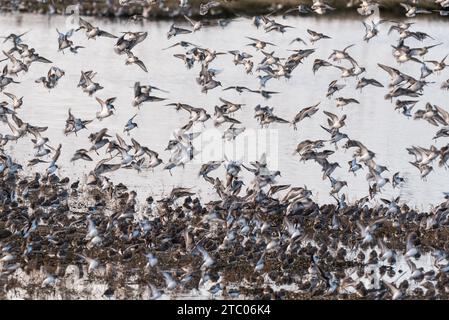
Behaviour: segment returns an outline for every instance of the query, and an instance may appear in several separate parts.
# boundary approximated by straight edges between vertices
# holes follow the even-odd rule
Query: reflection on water
[[[124,125],[136,112],[139,128],[131,132],[131,137],[159,153],[166,162],[170,155],[164,150],[172,132],[187,123],[189,114],[164,106],[165,102],[146,103],[138,110],[131,105],[134,81],[154,85],[170,92],[160,95],[168,98],[170,102],[181,102],[207,109],[212,115],[221,98],[246,105],[234,114],[249,131],[258,127],[254,117],[254,107],[258,104],[273,106],[277,116],[291,120],[301,108],[320,102],[320,111],[311,118],[303,120],[295,132],[290,125],[276,124],[270,126],[276,133],[278,156],[271,161],[283,174],[277,181],[283,184],[304,185],[313,190],[316,200],[329,201],[330,181],[323,181],[320,166],[313,162],[300,163],[298,157],[292,155],[297,143],[305,139],[329,139],[329,135],[319,126],[327,124],[322,109],[341,115],[347,114],[347,126],[342,130],[352,138],[360,141],[376,153],[377,163],[388,165],[391,175],[398,171],[407,179],[401,190],[386,186],[383,197],[389,198],[400,194],[403,200],[420,207],[426,207],[441,200],[443,191],[447,191],[449,176],[444,168],[435,167],[435,171],[422,182],[418,170],[408,163],[414,159],[405,149],[413,145],[427,147],[434,143],[438,148],[444,145],[444,138],[436,142],[431,139],[438,129],[426,122],[408,119],[395,111],[390,101],[383,100],[388,88],[367,87],[361,92],[355,90],[356,79],[345,80],[346,86],[337,96],[357,98],[361,105],[347,105],[344,110],[336,110],[335,101],[325,98],[328,83],[339,78],[340,72],[337,68],[322,68],[314,77],[312,70],[313,59],[326,59],[334,49],[341,49],[352,43],[357,45],[349,50],[351,55],[368,70],[364,77],[374,78],[387,85],[389,79],[387,74],[377,67],[377,63],[396,66],[406,73],[418,78],[421,66],[412,62],[398,67],[393,59],[390,45],[396,43],[397,34],[387,35],[388,25],[382,26],[380,35],[368,43],[361,41],[365,31],[360,19],[323,19],[312,17],[288,18],[288,24],[295,27],[284,34],[272,33],[266,34],[250,25],[250,20],[236,19],[227,28],[215,27],[206,28],[196,33],[167,40],[166,35],[171,21],[148,22],[142,25],[122,21],[90,20],[115,34],[125,31],[148,31],[150,36],[133,50],[149,69],[148,75],[135,65],[127,66],[124,62],[125,58],[113,52],[114,39],[87,40],[84,34],[78,33],[72,38],[75,44],[85,46],[78,55],[57,52],[57,34],[55,28],[67,31],[71,22],[64,17],[25,15],[16,16],[6,15],[0,17],[1,34],[18,33],[30,30],[23,40],[67,73],[50,92],[33,81],[47,73],[50,65],[34,63],[27,74],[20,75],[20,85],[11,85],[7,91],[25,97],[23,107],[17,112],[20,118],[35,125],[49,126],[47,133],[52,145],[63,144],[62,154],[59,161],[61,174],[77,177],[89,172],[96,164],[89,162],[70,163],[70,159],[76,149],[89,147],[88,134],[106,127],[130,140],[123,132]],[[328,34],[333,38],[308,46],[317,50],[293,72],[291,80],[270,80],[266,89],[283,92],[267,101],[255,94],[243,94],[215,89],[204,94],[195,81],[200,66],[187,71],[182,61],[173,57],[174,53],[184,53],[180,47],[164,51],[162,49],[182,39],[217,51],[244,50],[253,54],[255,63],[261,62],[263,55],[249,47],[245,36],[255,37],[277,44],[274,49],[279,57],[288,57],[291,53],[287,49],[305,48],[305,45],[289,44],[296,36],[307,40],[307,28]],[[205,198],[211,194],[209,187],[198,175],[200,164],[196,163],[173,169],[173,175],[159,167],[153,171],[137,172],[123,169],[110,176],[117,182],[123,182],[139,191],[141,195],[168,192],[174,186],[195,187]],[[116,96],[116,115],[101,121],[96,120],[77,135],[63,136],[63,130],[69,107],[75,116],[85,119],[93,119],[100,105],[77,86],[81,70],[93,70],[98,73],[95,79],[105,88],[96,94],[103,99]],[[367,194],[366,170],[359,170],[356,177],[346,171],[353,152],[340,149],[328,159],[342,164],[333,175],[348,182],[347,195],[349,201]],[[231,54],[218,57],[210,66],[224,71],[216,77],[225,87],[235,85],[258,88],[259,82],[255,74],[246,75],[242,66],[233,66]],[[446,107],[448,92],[439,88],[441,83],[449,77],[445,71],[440,75],[429,78],[436,83],[427,87],[420,103],[415,108],[423,108],[426,101]],[[443,20],[420,20],[417,29],[433,36],[436,42],[444,41],[447,37]],[[24,163],[33,157],[32,143],[26,139],[8,145],[16,159]],[[445,43],[429,52],[426,60],[441,60],[449,51],[449,44]],[[409,45],[414,47],[435,43],[410,40]],[[9,130],[2,124],[0,132],[5,134]],[[36,166],[33,170],[43,170],[45,166]],[[214,125],[210,120],[205,127],[210,128]],[[223,168],[214,173],[221,176]]]

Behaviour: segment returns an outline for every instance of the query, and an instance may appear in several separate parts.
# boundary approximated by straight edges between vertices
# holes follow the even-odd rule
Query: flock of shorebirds
[[[401,8],[407,18],[415,17],[415,15],[437,13],[442,16],[448,16],[449,0],[433,0],[435,9],[427,9],[419,5],[424,1],[416,0],[410,0],[408,1],[398,2],[397,6]],[[312,0],[310,5],[304,1],[297,1],[301,3],[296,7],[286,10],[282,12],[283,16],[294,13],[305,15],[314,14],[319,15],[323,15],[331,13],[337,10],[329,1],[317,0]],[[177,11],[170,7],[173,1],[161,0],[119,0],[119,6],[138,5],[143,7],[142,15],[135,15],[132,17],[135,21],[143,18],[156,6],[163,10]],[[356,7],[357,12],[361,15],[371,15],[376,10],[382,7],[382,1],[374,0],[350,0],[346,2],[346,8],[351,8]],[[199,4],[198,13],[203,16],[209,14],[215,9],[223,8],[229,11],[231,9],[226,5],[236,3],[240,0],[211,0],[209,1],[203,1]],[[192,0],[179,0],[178,8],[181,12],[186,9],[191,9],[193,5]],[[276,1],[272,1],[272,7],[283,6],[283,3],[278,4]],[[114,4],[111,0],[108,5],[113,9]],[[390,8],[395,4],[389,4]],[[430,1],[425,1],[428,5]],[[267,6],[267,3],[262,4]]]
[[[323,110],[328,119],[323,129],[329,134],[329,140],[307,140],[299,142],[295,151],[301,161],[313,161],[322,168],[322,179],[330,182],[330,193],[337,203],[320,206],[312,200],[312,190],[277,183],[279,171],[270,170],[265,157],[248,164],[233,160],[211,161],[202,165],[199,174],[216,192],[218,200],[203,203],[191,188],[176,187],[156,201],[151,194],[143,204],[137,201],[137,193],[122,184],[114,184],[107,174],[119,170],[154,170],[159,166],[166,170],[179,170],[197,155],[192,142],[202,134],[191,130],[197,123],[205,126],[211,121],[215,127],[227,126],[222,138],[231,141],[246,129],[234,115],[247,107],[242,104],[221,99],[211,115],[207,109],[178,102],[170,102],[165,105],[190,114],[187,123],[175,131],[167,146],[168,160],[163,160],[158,153],[130,136],[138,126],[134,116],[128,120],[120,134],[107,127],[89,134],[90,145],[74,152],[71,162],[94,162],[94,155],[103,155],[83,181],[73,181],[58,174],[58,160],[63,149],[63,143],[56,144],[44,135],[48,128],[22,121],[19,114],[26,99],[10,92],[20,81],[20,74],[28,72],[34,63],[51,64],[48,73],[34,81],[48,90],[54,90],[66,73],[26,44],[26,33],[5,35],[4,42],[11,46],[3,51],[5,65],[0,80],[0,90],[8,99],[0,103],[0,121],[8,133],[0,134],[0,200],[2,204],[0,214],[0,296],[6,295],[10,282],[20,270],[27,273],[40,272],[35,278],[44,290],[64,289],[70,277],[85,284],[101,280],[109,286],[103,295],[110,298],[132,278],[139,284],[138,297],[158,298],[188,291],[209,296],[275,298],[315,297],[393,299],[416,297],[448,298],[449,248],[447,244],[449,217],[449,193],[443,193],[446,201],[426,212],[418,212],[397,198],[389,200],[381,196],[386,183],[400,189],[405,182],[399,171],[388,177],[388,167],[376,162],[376,154],[361,142],[344,134],[346,115]],[[421,110],[417,107],[426,87],[446,69],[445,56],[436,61],[425,58],[429,51],[440,45],[432,36],[419,30],[415,23],[380,20],[369,25],[363,22],[366,32],[363,40],[368,42],[379,34],[379,24],[390,24],[388,32],[399,39],[392,47],[397,66],[378,64],[390,81],[365,77],[367,70],[349,53],[352,45],[333,51],[329,57],[314,59],[313,72],[318,73],[334,67],[341,71],[340,77],[328,85],[326,97],[330,99],[355,78],[355,89],[368,90],[370,86],[389,89],[384,98],[404,115],[437,127],[434,140],[449,138],[449,112],[443,107],[429,102]],[[267,101],[278,92],[266,90],[270,82],[293,77],[295,69],[316,50],[311,48],[297,49],[288,57],[276,56],[276,44],[249,37],[251,51],[235,50],[220,52],[187,42],[189,33],[199,32],[210,23],[184,16],[191,28],[182,27],[174,23],[167,32],[167,38],[183,38],[163,50],[184,49],[173,56],[182,60],[188,69],[197,67],[199,72],[196,82],[204,94],[212,90],[233,90],[240,94],[257,94]],[[80,31],[89,39],[114,38],[113,51],[126,58],[125,63],[149,71],[132,50],[147,38],[148,32],[127,32],[115,35],[79,17],[79,28],[72,30],[56,30],[58,51],[75,53],[88,49],[74,43],[72,36]],[[81,71],[78,87],[99,103],[96,119],[79,119],[69,108],[64,130],[65,135],[77,135],[88,129],[89,123],[114,116],[116,97],[101,99],[96,94],[104,88],[95,79],[96,71]],[[340,146],[355,151],[348,164],[348,172],[356,174],[365,169],[368,188],[367,196],[352,203],[347,202],[344,192],[347,182],[333,177],[334,170],[341,164],[327,160]],[[406,150],[415,158],[410,162],[424,179],[437,167],[443,174],[448,164],[449,148],[449,144],[441,148],[412,146]],[[220,70],[212,68],[214,60],[223,55],[231,56],[236,67],[249,74],[256,73],[260,86],[256,89],[239,86],[223,87],[219,79]],[[303,121],[320,111],[320,102],[301,109],[290,121],[276,115],[273,107],[258,105],[254,107],[254,117],[261,126],[289,124],[297,131]],[[132,106],[138,108],[145,104],[165,101],[168,92],[156,86],[135,82]],[[251,18],[252,25],[263,32],[295,33],[293,28],[279,22],[277,15],[269,14]],[[4,148],[30,136],[35,155],[25,166]],[[309,39],[295,37],[291,43],[307,46],[307,40],[314,45],[331,37],[323,33],[308,29]],[[413,63],[421,66],[421,74],[415,77],[399,71],[402,63]],[[354,97],[335,97],[336,111],[359,103]],[[247,188],[241,176],[242,169],[251,172],[255,178]],[[225,178],[213,177],[213,172],[224,165]],[[373,198],[380,198],[382,205],[373,205]],[[225,28],[229,21],[220,20],[217,24]],[[449,89],[448,79],[440,86],[444,90]],[[429,46],[415,45],[424,41],[433,41]],[[262,60],[257,63],[255,55],[260,53]],[[28,171],[45,165],[45,170]]]
[[[94,1],[73,1],[71,7],[76,6],[83,9],[91,15],[123,17],[128,16],[134,21],[138,21],[161,14],[166,17],[174,17],[186,13],[193,13],[203,16],[207,16],[228,13],[234,13],[234,9],[240,7],[239,0],[124,0],[110,0],[99,3]],[[387,8],[391,10],[402,11],[407,18],[411,18],[420,15],[436,13],[444,17],[449,16],[449,0],[408,0],[402,1],[362,0],[349,0],[342,4],[338,0],[335,6],[331,4],[335,1],[313,0],[305,1],[298,0],[298,6],[280,12],[285,16],[291,14],[309,15],[313,14],[324,15],[341,10],[342,7],[351,8],[356,8],[358,14],[366,16],[370,15],[381,8]],[[45,12],[49,14],[67,13],[66,8],[61,9],[59,4],[52,0],[39,1],[39,5],[32,9],[31,4],[20,0],[7,2],[0,9],[6,11],[16,11]],[[261,0],[260,6],[265,9],[270,7],[280,11],[286,5],[291,6],[291,1],[278,1],[274,0],[270,2]],[[240,8],[251,8],[244,0]]]

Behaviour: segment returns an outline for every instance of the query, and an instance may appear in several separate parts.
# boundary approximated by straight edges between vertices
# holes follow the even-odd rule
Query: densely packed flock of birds
[[[179,170],[197,155],[192,143],[202,132],[192,132],[193,125],[212,122],[215,127],[228,126],[222,137],[231,141],[245,130],[234,114],[248,106],[222,99],[211,115],[207,109],[176,102],[165,104],[189,113],[188,123],[174,131],[166,149],[170,156],[164,160],[157,153],[130,136],[138,126],[133,117],[123,127],[131,142],[109,128],[89,133],[90,145],[76,151],[70,161],[94,162],[94,154],[101,157],[83,181],[73,181],[58,174],[58,159],[64,150],[63,143],[51,141],[45,134],[47,128],[25,122],[19,116],[26,97],[17,97],[11,90],[35,63],[52,64],[47,74],[35,81],[50,91],[66,73],[25,43],[27,34],[10,34],[3,38],[11,46],[3,51],[5,65],[0,80],[0,90],[8,99],[0,103],[0,118],[6,133],[0,135],[0,249],[0,297],[5,297],[20,284],[30,294],[59,293],[64,297],[75,291],[74,283],[82,283],[83,290],[95,283],[107,284],[103,297],[119,297],[118,292],[134,281],[139,287],[126,296],[156,298],[188,293],[214,297],[299,298],[447,298],[449,263],[447,242],[449,218],[449,193],[443,193],[446,201],[426,212],[418,212],[397,198],[389,200],[382,197],[382,190],[387,183],[398,189],[405,183],[399,171],[390,177],[388,167],[376,162],[376,154],[362,143],[344,133],[346,115],[322,110],[329,119],[323,129],[329,133],[329,140],[307,140],[299,142],[295,151],[302,161],[313,161],[322,168],[323,180],[328,180],[335,204],[320,205],[313,201],[312,189],[276,183],[280,172],[270,170],[265,157],[249,164],[233,160],[213,161],[203,164],[199,173],[216,192],[218,200],[203,203],[192,188],[177,187],[157,200],[150,194],[144,204],[137,201],[137,193],[122,184],[114,184],[107,174],[117,170]],[[166,35],[168,39],[175,37],[184,39],[167,47],[164,51],[179,47],[185,51],[174,55],[185,63],[186,68],[199,68],[196,81],[204,95],[210,90],[234,90],[240,94],[258,94],[267,100],[277,92],[266,90],[270,82],[294,76],[295,69],[316,50],[309,48],[296,50],[287,58],[276,56],[276,44],[250,37],[251,53],[240,50],[221,52],[187,42],[188,35],[202,30],[206,22],[185,17],[192,28],[185,28],[173,24]],[[389,32],[399,38],[392,51],[398,66],[377,65],[391,78],[385,99],[406,116],[440,127],[433,139],[449,138],[449,112],[442,106],[427,103],[423,109],[413,110],[431,79],[436,79],[446,67],[446,57],[436,61],[425,59],[428,51],[439,45],[432,36],[418,30],[419,24],[381,20],[365,25],[367,42],[379,34],[379,24],[390,24]],[[87,38],[115,42],[114,51],[126,58],[126,64],[133,64],[148,72],[144,63],[131,51],[148,36],[148,32],[128,32],[116,36],[80,17],[77,30],[57,30],[58,50],[76,52],[88,49],[75,44],[71,38],[75,32],[84,32]],[[367,70],[349,54],[352,45],[335,51],[327,58],[315,58],[313,65],[313,73],[324,72],[323,68],[338,68],[342,76],[329,84],[327,98],[331,98],[346,85],[341,79],[355,79],[355,88],[362,90],[368,86],[385,87],[383,80],[365,77]],[[78,87],[98,102],[100,107],[95,119],[80,119],[69,110],[64,133],[77,135],[91,123],[114,115],[116,97],[101,99],[95,96],[103,87],[95,81],[96,71],[81,71]],[[340,163],[327,161],[339,146],[345,149],[355,149],[347,170],[355,174],[362,168],[367,172],[367,196],[349,204],[342,189],[348,184],[334,177],[333,173]],[[236,67],[242,66],[246,74],[256,73],[261,85],[258,89],[237,86],[223,87],[218,79],[220,71],[212,67],[214,60],[223,55],[232,56]],[[449,144],[441,148],[413,146],[407,149],[423,180],[437,167],[444,174],[449,156]],[[296,130],[304,120],[319,112],[320,103],[302,109],[291,121],[278,117],[272,107],[259,105],[254,108],[254,117],[262,127],[275,123],[290,124]],[[132,106],[137,109],[144,104],[168,100],[160,95],[168,92],[152,85],[135,82]],[[293,32],[290,26],[280,23],[276,15],[269,14],[251,18],[253,26],[265,32]],[[26,165],[4,148],[30,136],[35,154]],[[403,62],[421,65],[421,74],[416,77],[400,72]],[[316,45],[330,37],[323,33],[308,29],[309,42]],[[359,102],[352,97],[336,97],[335,102],[338,109]],[[242,169],[251,172],[255,178],[247,188],[241,176]],[[224,180],[212,175],[222,165],[226,172]],[[435,42],[427,46],[408,46],[408,41],[416,43],[429,40]],[[28,283],[19,283],[23,273],[35,275]],[[296,37],[291,41],[307,45],[306,39]],[[373,198],[380,199],[384,205],[373,205]],[[263,60],[256,64],[256,54],[262,54]],[[440,87],[449,89],[448,79]],[[226,27],[226,20],[220,20],[221,27]]]

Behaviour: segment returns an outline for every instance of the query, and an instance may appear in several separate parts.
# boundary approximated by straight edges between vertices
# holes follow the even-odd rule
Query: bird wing
[[[88,31],[93,29],[93,26],[88,22],[80,17],[79,19],[79,23],[80,27],[83,27],[87,29]]]
[[[408,234],[406,240],[406,249],[408,252],[411,248],[415,247],[414,246],[411,239],[412,239],[413,234],[412,232]]]
[[[449,112],[445,110],[441,107],[437,105],[435,105],[435,107],[440,115],[441,115],[442,119],[446,122],[445,125],[449,125]]]
[[[370,26],[363,21],[362,22],[365,28],[365,32],[368,32],[370,30]]]
[[[5,92],[2,92],[11,99],[14,100],[18,98],[13,94]]]
[[[117,36],[113,35],[110,33],[103,30],[99,30],[98,35],[99,36],[101,36],[111,38],[118,38]]]
[[[59,144],[52,159],[52,162],[55,163],[56,163],[56,162],[58,159],[61,153],[62,144]]]
[[[333,122],[338,121],[338,117],[334,114],[330,112],[323,110],[323,111]]]
[[[408,12],[412,7],[409,5],[404,3],[400,3],[400,5],[406,9]]]
[[[12,55],[4,51],[2,51],[5,56],[14,64],[18,63],[17,62],[17,59]]]
[[[105,103],[108,105],[113,103],[116,99],[116,97],[111,97],[113,98],[109,98],[105,100]]]
[[[401,73],[396,69],[379,63],[378,62],[378,66],[388,73],[391,77],[395,77],[393,76],[397,75]]]
[[[116,136],[119,144],[121,148],[126,149],[124,150],[128,149],[128,145],[126,143],[123,138],[122,139],[118,133],[117,132]]]
[[[193,26],[194,26],[196,22],[192,20],[192,19],[185,15],[183,15],[186,20]]]
[[[17,126],[21,127],[24,123],[20,118],[15,115],[17,114],[13,114],[12,117],[13,121],[15,122]]]
[[[307,32],[312,36],[317,36],[320,35],[316,32],[310,29],[307,29]]]
[[[105,102],[99,98],[97,97],[94,98],[99,102],[101,106],[101,111],[99,112],[106,112],[107,110],[107,106]]]
[[[137,65],[143,70],[146,72],[148,72],[147,68],[146,67],[142,61],[140,60],[138,60],[134,63]]]
[[[136,97],[140,95],[141,91],[141,89],[140,82],[135,82],[134,89],[134,96]]]

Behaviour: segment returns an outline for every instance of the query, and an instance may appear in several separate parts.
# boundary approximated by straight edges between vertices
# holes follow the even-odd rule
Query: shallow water
[[[97,278],[93,279],[87,276],[87,270],[84,270],[84,275],[80,277],[78,266],[68,265],[63,278],[56,278],[55,283],[45,287],[42,284],[47,275],[38,271],[34,271],[29,274],[19,268],[10,278],[15,280],[14,285],[7,290],[5,297],[12,300],[19,299],[129,299],[152,299],[153,295],[147,283],[141,281],[138,276],[127,278],[127,287],[117,286],[112,297],[107,298],[104,293],[109,286],[107,281],[101,280],[105,273],[103,268],[96,269],[93,273]],[[348,268],[345,273],[355,281],[361,281],[369,289],[379,289],[383,280],[398,285],[403,281],[411,276],[412,272],[402,252],[397,252],[397,261],[394,265],[397,273],[392,277],[388,274],[380,275],[378,270],[382,266],[390,267],[391,265],[385,261],[380,260],[374,264],[369,264],[367,257],[364,261],[367,265],[365,274],[359,278],[356,273],[356,268]],[[221,289],[214,294],[210,292],[211,287],[216,283],[209,280],[201,284],[198,289],[188,290],[178,288],[173,291],[160,291],[161,295],[156,299],[229,299],[229,296],[223,297]],[[282,290],[290,292],[298,292],[297,283],[285,284],[279,284],[273,281],[266,272],[264,276],[264,285],[276,292]],[[425,253],[418,259],[411,259],[417,268],[421,268],[423,273],[434,270],[435,260],[430,253]],[[239,288],[252,286],[248,283],[226,283],[227,290],[234,288],[238,290],[234,298],[243,299],[251,299],[252,297],[239,293]],[[366,256],[370,255],[371,249],[349,252],[347,259],[356,260],[357,253],[362,252]],[[416,288],[423,288],[422,281],[411,280],[409,292]],[[340,289],[340,293],[351,294],[355,292],[354,287],[350,286],[345,289]],[[438,262],[439,266],[447,265],[447,259]],[[375,246],[374,250],[381,256],[381,249]],[[305,276],[309,281],[312,274],[306,274]],[[123,270],[119,269],[119,273],[121,278]],[[344,245],[345,249],[351,250]]]
[[[333,96],[355,97],[361,105],[349,105],[338,111],[334,101],[326,99],[327,84],[339,77],[340,71],[335,68],[322,68],[314,77],[311,65],[316,58],[326,59],[334,49],[341,49],[353,43],[357,44],[348,52],[368,70],[364,77],[377,79],[386,86],[389,80],[388,75],[376,66],[378,62],[396,67],[408,74],[419,78],[419,65],[412,62],[398,67],[391,54],[391,44],[396,43],[397,34],[387,35],[387,26],[381,28],[381,34],[367,43],[363,42],[364,29],[360,19],[287,18],[286,23],[295,27],[284,34],[272,33],[267,34],[261,29],[257,30],[244,18],[233,21],[227,28],[209,27],[194,34],[178,36],[167,41],[166,34],[170,26],[170,21],[147,22],[143,25],[130,22],[87,19],[108,31],[117,34],[123,31],[149,31],[149,37],[132,51],[148,66],[149,74],[145,73],[135,65],[125,66],[125,56],[119,56],[112,51],[115,40],[106,38],[88,41],[82,32],[75,34],[72,39],[76,44],[85,46],[78,55],[57,52],[57,35],[55,28],[66,31],[71,27],[66,17],[49,17],[42,15],[2,15],[0,19],[1,34],[18,33],[31,30],[24,38],[25,42],[66,72],[56,88],[49,92],[33,81],[47,73],[50,64],[33,63],[28,73],[19,75],[20,85],[10,85],[5,91],[24,96],[24,104],[18,114],[22,119],[35,125],[50,126],[46,133],[52,145],[64,144],[59,162],[61,174],[77,178],[93,169],[95,162],[68,162],[76,149],[89,147],[88,135],[105,127],[124,136],[123,128],[128,119],[137,112],[136,121],[140,127],[131,132],[131,137],[159,153],[165,162],[169,159],[169,152],[164,150],[173,131],[188,122],[188,114],[163,105],[167,102],[146,103],[138,110],[131,105],[134,81],[154,85],[170,92],[156,95],[168,98],[168,102],[181,102],[205,108],[212,114],[219,97],[246,105],[235,115],[250,132],[259,128],[254,116],[254,107],[258,104],[273,106],[276,115],[291,120],[300,109],[321,101],[320,110],[312,119],[305,119],[296,131],[289,125],[275,124],[270,126],[272,137],[268,161],[271,169],[278,169],[283,173],[277,183],[297,185],[305,185],[313,191],[315,201],[329,201],[330,182],[321,180],[321,167],[313,162],[300,163],[297,156],[292,155],[297,143],[305,139],[328,139],[329,135],[319,125],[326,125],[326,119],[321,110],[348,115],[347,124],[343,129],[352,139],[359,140],[376,153],[377,163],[387,165],[391,175],[399,170],[407,181],[400,190],[387,186],[381,197],[389,198],[400,194],[403,201],[423,209],[442,200],[442,191],[448,191],[449,176],[446,170],[435,165],[435,171],[423,182],[418,170],[409,163],[415,159],[405,149],[413,145],[427,147],[435,143],[432,138],[438,129],[425,121],[408,119],[394,110],[393,104],[383,98],[389,88],[365,87],[362,93],[355,91],[356,79],[346,81],[347,87]],[[188,71],[181,60],[174,58],[172,54],[185,52],[182,48],[162,49],[180,40],[184,40],[219,51],[244,50],[252,54],[255,65],[262,60],[263,54],[245,46],[249,42],[244,36],[256,37],[277,44],[276,55],[286,57],[292,53],[285,49],[305,48],[296,44],[288,46],[294,37],[308,38],[307,28],[325,33],[333,38],[307,46],[317,51],[293,72],[291,80],[270,80],[266,89],[283,92],[267,101],[255,94],[243,94],[215,89],[204,95],[195,80],[199,70],[199,65]],[[211,194],[208,184],[198,177],[199,163],[173,169],[173,177],[160,166],[153,171],[139,173],[123,169],[110,175],[113,179],[138,190],[141,196],[169,192],[172,186],[194,187],[202,196],[208,198]],[[77,118],[93,119],[100,105],[77,86],[81,70],[93,70],[98,73],[95,78],[104,88],[95,95],[101,98],[116,96],[116,115],[88,125],[88,129],[67,137],[62,134],[69,107]],[[342,189],[351,200],[367,195],[366,170],[359,171],[356,177],[346,171],[353,152],[340,148],[328,161],[338,161],[342,166],[334,172],[334,177],[348,181],[349,188]],[[246,75],[242,66],[234,66],[230,54],[218,57],[209,67],[224,69],[217,77],[224,87],[238,85],[259,88],[256,74]],[[440,90],[440,84],[449,77],[446,69],[442,74],[429,77],[435,84],[428,86],[415,110],[422,108],[427,101],[447,108],[448,92]],[[441,20],[419,20],[416,29],[429,33],[436,39],[421,43],[412,39],[406,43],[414,47],[446,41],[446,23]],[[28,139],[7,145],[16,159],[24,164],[33,157],[32,143]],[[427,60],[439,60],[449,52],[449,43],[444,43],[425,56]],[[439,148],[448,141],[443,138],[435,144]],[[220,169],[211,175],[222,177],[224,170]],[[9,132],[4,123],[0,128],[1,133]],[[46,165],[39,165],[32,170],[44,170]],[[211,120],[205,127],[213,128]],[[3,44],[2,49],[9,48],[9,44]],[[227,126],[218,128],[223,131]]]

